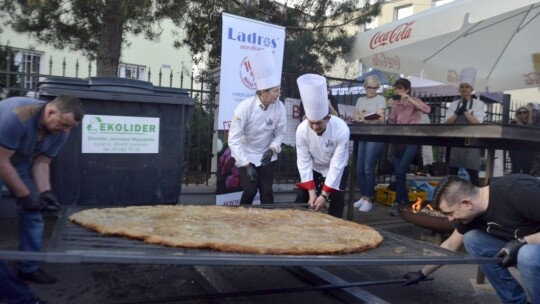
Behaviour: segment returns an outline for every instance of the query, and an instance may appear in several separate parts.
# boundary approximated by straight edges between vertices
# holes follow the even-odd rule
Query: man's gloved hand
[[[268,150],[263,153],[261,160],[261,166],[265,166],[269,164],[271,161],[273,154],[273,150],[269,148]]]
[[[60,211],[62,207],[61,206],[57,199],[54,195],[51,190],[47,190],[40,193],[39,197],[40,203],[42,206],[42,211],[47,212],[55,212]]]
[[[401,285],[403,286],[408,286],[414,284],[418,284],[418,283],[426,278],[426,275],[420,270],[421,271],[413,272],[408,272],[402,277],[408,280]]]
[[[527,243],[524,238],[517,238],[519,239],[512,240],[506,243],[504,247],[497,253],[496,257],[502,257],[503,259],[502,263],[500,264],[504,267],[508,267],[515,266],[517,263],[517,255],[520,248]]]
[[[246,171],[247,175],[252,182],[256,182],[258,179],[258,174],[254,166],[255,165],[249,164],[246,169]]]
[[[17,201],[21,206],[24,210],[29,211],[35,212],[39,211],[43,208],[42,207],[39,200],[31,193],[23,197],[17,198]]]

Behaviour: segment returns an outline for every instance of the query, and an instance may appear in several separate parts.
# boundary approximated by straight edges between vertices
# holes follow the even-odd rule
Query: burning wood
[[[424,201],[422,198],[418,197],[417,201],[413,204],[411,206],[410,211],[414,213],[418,213],[418,212],[427,214],[427,215],[439,217],[447,217],[443,213],[439,211],[434,209],[429,203],[425,206],[424,207],[422,206]]]

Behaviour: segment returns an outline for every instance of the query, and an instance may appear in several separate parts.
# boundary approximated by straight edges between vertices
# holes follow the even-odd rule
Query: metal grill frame
[[[205,265],[251,265],[284,266],[324,266],[355,265],[418,265],[431,264],[435,265],[456,264],[478,264],[499,262],[500,258],[474,258],[462,253],[453,252],[427,243],[383,231],[379,231],[385,239],[378,248],[357,254],[333,255],[279,255],[231,253],[208,250],[168,247],[120,237],[105,236],[87,229],[69,221],[68,217],[74,213],[92,207],[71,206],[64,209],[60,214],[46,251],[40,252],[0,251],[0,258],[10,260],[34,260],[55,263],[98,263],[143,264]]]

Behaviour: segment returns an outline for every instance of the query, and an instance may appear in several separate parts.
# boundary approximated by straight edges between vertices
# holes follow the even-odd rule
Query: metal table
[[[348,220],[352,219],[353,204],[354,196],[357,155],[357,141],[371,141],[389,143],[396,143],[454,147],[483,148],[487,150],[486,179],[493,176],[495,149],[535,149],[540,150],[540,128],[527,126],[504,124],[422,124],[390,125],[350,124],[350,138],[355,142],[353,151],[352,172],[348,210]]]
[[[420,124],[394,125],[386,124],[382,125],[356,124],[350,124],[350,138],[354,141],[352,169],[352,176],[350,185],[347,218],[352,221],[353,213],[354,190],[356,186],[357,143],[359,140],[389,143],[397,143],[453,147],[483,148],[487,150],[486,167],[486,179],[493,176],[495,149],[531,149],[540,150],[540,128],[536,127],[505,124]],[[480,284],[484,283],[484,276],[479,267],[476,281]]]

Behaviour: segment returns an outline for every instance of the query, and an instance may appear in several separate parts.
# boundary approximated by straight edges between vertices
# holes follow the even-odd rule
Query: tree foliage
[[[181,27],[185,13],[187,1],[178,0],[33,0],[2,0],[0,4],[0,11],[7,20],[7,24],[13,27],[14,31],[30,33],[39,41],[60,49],[68,49],[82,52],[88,59],[97,61],[97,75],[102,76],[116,76],[121,53],[121,47],[129,42],[124,39],[128,33],[139,34],[150,40],[157,40],[163,29],[159,26],[164,18],[170,18],[176,26]]]
[[[347,0],[311,0],[291,1],[283,5],[271,0],[250,1],[246,0],[210,0],[206,1],[191,2],[191,8],[187,11],[186,26],[187,37],[183,40],[175,43],[179,45],[188,45],[192,53],[200,56],[195,60],[204,60],[209,68],[219,66],[220,62],[222,24],[221,13],[226,12],[232,14],[286,27],[286,39],[284,61],[285,70],[300,73],[312,72],[323,73],[331,68],[341,55],[351,50],[354,37],[360,29],[361,25],[369,22],[380,13],[381,0],[369,5],[369,0],[362,6],[358,4],[365,1]]]
[[[102,76],[116,76],[121,53],[122,46],[128,43],[125,39],[127,33],[139,34],[150,40],[156,40],[163,30],[160,25],[164,18],[170,19],[178,29],[184,29],[187,35],[171,42],[177,47],[188,46],[196,62],[203,62],[209,68],[219,66],[220,62],[222,12],[225,12],[286,27],[286,46],[284,64],[286,71],[324,73],[334,64],[341,54],[346,53],[351,49],[354,36],[360,30],[360,26],[370,21],[380,13],[381,0],[369,5],[369,1],[345,0],[287,0],[291,3],[280,4],[271,0],[214,0],[198,1],[176,0],[4,0],[0,2],[0,13],[16,31],[30,33],[40,41],[60,49],[66,48],[82,52],[88,59],[97,61],[97,75]]]

